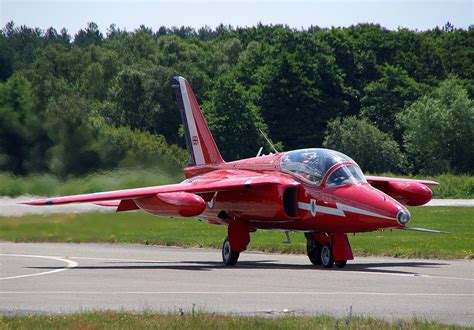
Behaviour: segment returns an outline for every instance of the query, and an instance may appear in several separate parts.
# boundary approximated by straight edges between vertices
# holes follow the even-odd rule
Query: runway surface
[[[8,197],[0,197],[0,216],[7,216],[16,217],[28,215],[42,215],[46,214],[69,213],[98,212],[115,212],[115,207],[106,207],[100,206],[90,203],[73,204],[57,205],[45,207],[41,207],[18,204],[24,201],[42,197],[23,196],[14,198]],[[434,199],[424,206],[447,206],[470,207],[474,207],[474,199]]]
[[[418,260],[383,258],[358,258],[343,269],[324,269],[310,265],[306,256],[257,253],[243,253],[236,267],[223,267],[219,250],[177,248],[141,245],[0,243],[0,313],[7,314],[39,312],[62,313],[92,310],[177,311],[193,309],[242,315],[303,314],[309,315],[324,314],[347,316],[350,310],[355,314],[387,319],[418,318],[465,325],[474,325],[474,262],[468,261]]]

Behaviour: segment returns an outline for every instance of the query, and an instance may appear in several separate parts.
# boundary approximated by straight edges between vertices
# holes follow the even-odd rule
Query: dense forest
[[[380,173],[389,171],[404,174],[473,173],[474,164],[474,25],[467,30],[457,29],[450,24],[427,31],[389,30],[375,24],[362,24],[345,28],[320,28],[316,26],[299,31],[285,26],[264,26],[234,28],[222,25],[214,29],[170,28],[162,27],[155,31],[143,26],[130,33],[111,25],[104,36],[93,22],[73,36],[64,30],[30,28],[9,22],[0,31],[0,171],[19,175],[48,172],[62,178],[98,170],[157,163],[164,169],[176,169],[187,162],[181,123],[171,85],[173,75],[182,75],[189,80],[225,160],[231,160],[255,155],[260,146],[267,146],[258,129],[264,131],[281,151],[309,147],[327,147],[346,153],[357,161],[364,171]]]

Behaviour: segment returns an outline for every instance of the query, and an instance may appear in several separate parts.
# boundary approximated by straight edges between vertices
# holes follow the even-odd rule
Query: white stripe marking
[[[32,255],[10,254],[0,254],[0,256],[23,257],[36,258],[51,259],[64,262],[68,264],[67,265],[66,267],[49,271],[31,274],[12,276],[0,278],[0,280],[4,280],[22,278],[37,276],[55,273],[61,272],[66,270],[72,268],[76,267],[78,265],[77,262],[70,260],[58,257],[48,256]]]
[[[346,217],[345,211],[346,211],[358,214],[367,215],[375,217],[382,218],[390,220],[396,220],[395,218],[389,217],[382,215],[369,211],[339,203],[336,203],[336,208],[327,207],[325,206],[321,206],[316,204],[315,200],[312,199],[311,202],[315,201],[313,206],[309,203],[298,202],[298,208],[311,212],[314,217],[317,212],[338,216]]]
[[[132,259],[114,258],[110,258],[90,257],[69,257],[70,259],[87,260],[109,261],[128,261],[132,263],[134,262],[145,263],[172,263],[173,261],[150,260],[142,259]]]
[[[352,295],[385,296],[397,296],[420,297],[474,297],[474,294],[466,293],[417,293],[373,292],[345,292],[337,291],[333,292],[329,291],[251,291],[173,291],[0,291],[3,294],[83,294],[134,294],[141,295],[150,294],[154,295],[161,294],[165,295],[170,294],[182,294],[189,295],[193,294],[226,295],[253,295],[258,294],[281,295],[329,295],[327,296],[344,295],[348,296]]]
[[[202,141],[199,141],[199,137],[196,126],[187,90],[186,85],[184,78],[180,77],[179,79],[182,96],[187,120],[190,138],[190,142],[192,146],[196,163],[196,165],[201,165],[205,163],[202,151],[201,146]],[[194,136],[198,138],[196,146],[193,140]]]

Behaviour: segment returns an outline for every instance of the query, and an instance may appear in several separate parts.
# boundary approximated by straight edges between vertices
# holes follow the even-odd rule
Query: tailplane
[[[186,141],[187,148],[190,158],[190,166],[210,164],[217,164],[225,162],[222,158],[202,113],[198,103],[190,86],[187,80],[182,77],[178,76],[173,78],[173,87],[175,91],[178,107],[181,114]]]

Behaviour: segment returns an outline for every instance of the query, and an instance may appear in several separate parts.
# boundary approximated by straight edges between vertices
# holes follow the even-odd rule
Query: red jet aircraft
[[[228,226],[228,235],[223,244],[222,257],[225,265],[235,265],[241,252],[245,250],[250,240],[250,233],[260,229],[272,229],[303,232],[307,240],[307,253],[311,263],[329,268],[335,265],[341,269],[354,257],[346,234],[388,229],[406,229],[433,232],[437,231],[419,228],[406,228],[411,216],[405,205],[415,206],[427,203],[432,197],[432,191],[427,187],[438,183],[431,181],[365,176],[354,160],[338,151],[315,148],[283,152],[230,162],[225,162],[222,158],[188,82],[182,77],[174,77],[174,86],[178,105],[183,121],[190,164],[184,170],[185,180],[178,184],[33,200],[25,203],[31,205],[56,205],[70,203],[92,202],[100,205],[117,207],[116,212],[142,210],[152,215],[175,217],[197,217],[210,223]]]

